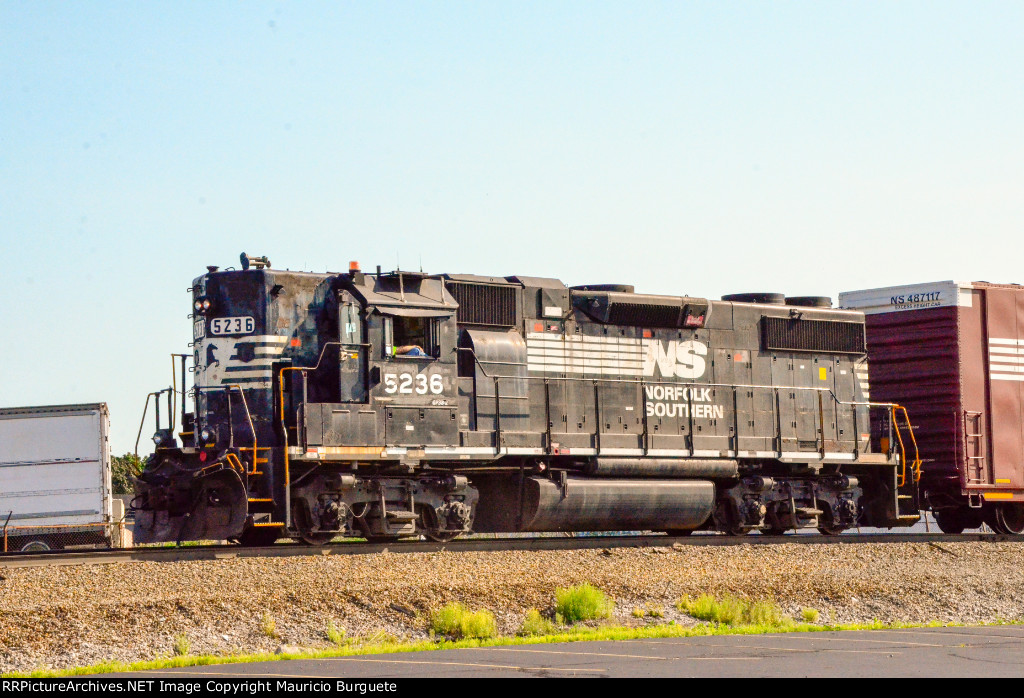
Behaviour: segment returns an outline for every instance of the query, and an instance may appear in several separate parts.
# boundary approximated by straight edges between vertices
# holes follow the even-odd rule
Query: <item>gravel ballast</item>
[[[976,623],[1024,620],[1024,543],[964,543],[897,543],[600,549],[593,550],[385,554],[176,562],[150,562],[0,569],[0,672],[83,666],[107,660],[136,661],[172,655],[175,635],[186,634],[193,654],[272,652],[284,645],[306,649],[330,647],[325,631],[330,621],[350,638],[388,635],[408,639],[428,638],[428,612],[452,601],[494,612],[501,635],[515,634],[528,608],[552,609],[555,588],[589,582],[616,600],[613,624],[642,625],[648,622],[693,622],[673,607],[680,596],[707,593],[774,600],[795,617],[803,606],[819,609],[821,623],[938,622]],[[663,618],[634,618],[633,610],[645,606],[663,611]],[[267,620],[273,620],[274,637],[266,633]]]

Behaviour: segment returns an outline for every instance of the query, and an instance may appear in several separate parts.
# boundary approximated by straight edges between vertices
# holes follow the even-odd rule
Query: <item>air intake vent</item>
[[[448,281],[445,286],[458,303],[457,318],[458,323],[497,327],[514,327],[516,323],[516,287]]]
[[[573,305],[600,323],[638,327],[697,328],[704,327],[710,308],[708,302],[703,299],[601,291],[575,291],[571,292]]]
[[[608,324],[654,327],[680,327],[680,320],[681,304],[674,306],[646,305],[634,303],[615,303],[610,305],[607,319]]]
[[[825,321],[795,319],[772,317],[763,317],[762,322],[764,346],[766,350],[774,350],[850,354],[865,354],[865,343],[864,324],[855,322]]]

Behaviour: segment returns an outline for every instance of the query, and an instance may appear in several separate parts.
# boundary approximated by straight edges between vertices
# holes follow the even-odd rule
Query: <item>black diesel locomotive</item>
[[[286,536],[317,544],[340,534],[383,540],[422,535],[441,541],[469,532],[653,530],[684,534],[700,528],[738,534],[814,527],[830,535],[855,526],[908,526],[919,519],[912,435],[893,405],[868,403],[862,389],[867,376],[863,314],[831,308],[827,299],[740,293],[722,300],[637,294],[630,285],[567,286],[554,279],[389,272],[307,273],[274,270],[266,259],[243,257],[242,270],[210,270],[194,281],[194,414],[182,414],[181,430],[158,426],[155,451],[138,480],[136,542],[231,539],[258,545]]]

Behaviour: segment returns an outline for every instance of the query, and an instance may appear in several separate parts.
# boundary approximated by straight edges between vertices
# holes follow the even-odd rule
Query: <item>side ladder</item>
[[[985,449],[985,439],[983,413],[965,410],[963,414],[964,461],[968,484],[987,484],[987,459]]]

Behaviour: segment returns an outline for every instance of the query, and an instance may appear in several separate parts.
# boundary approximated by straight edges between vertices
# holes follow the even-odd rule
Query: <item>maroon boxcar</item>
[[[950,533],[980,526],[983,521],[1000,533],[1024,533],[1024,286],[981,282],[967,283],[948,281],[840,293],[840,306],[865,312],[869,371],[870,399],[898,403],[907,407],[923,460],[921,484],[924,505],[933,510],[941,530]]]

